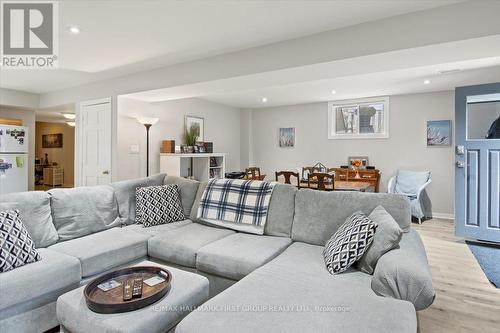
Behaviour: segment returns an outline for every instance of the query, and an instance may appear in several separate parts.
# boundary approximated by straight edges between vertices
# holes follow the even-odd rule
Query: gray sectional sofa
[[[114,183],[110,185],[14,194],[0,197],[0,210],[18,208],[26,226],[42,257],[41,261],[0,274],[0,331],[5,332],[43,332],[58,325],[55,310],[55,302],[60,295],[84,284],[100,274],[147,259],[203,275],[209,279],[211,299],[201,307],[187,315],[177,326],[176,333],[210,332],[417,332],[416,310],[426,309],[434,300],[434,291],[424,248],[418,235],[410,226],[410,203],[405,197],[396,195],[300,190],[288,185],[276,185],[272,196],[264,235],[252,235],[206,225],[196,219],[197,206],[206,184],[164,175],[156,175],[148,178]],[[325,243],[352,212],[360,210],[368,214],[378,205],[383,205],[405,231],[399,248],[389,252],[380,258],[372,276],[351,268],[345,273],[333,276],[326,270],[321,253]],[[178,183],[184,211],[189,220],[147,228],[135,224],[135,187]]]

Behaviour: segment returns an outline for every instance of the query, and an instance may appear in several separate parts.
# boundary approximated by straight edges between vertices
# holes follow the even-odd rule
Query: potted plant
[[[189,153],[193,153],[194,151],[194,146],[195,146],[198,139],[198,131],[193,126],[190,128],[185,128],[185,130],[183,140],[186,146],[188,154]]]

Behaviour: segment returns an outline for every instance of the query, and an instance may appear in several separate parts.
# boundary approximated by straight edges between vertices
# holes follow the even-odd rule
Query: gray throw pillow
[[[147,227],[174,222],[184,220],[185,216],[179,194],[178,185],[164,185],[160,186],[141,187],[136,190],[136,214],[135,212],[136,223],[141,224],[145,227]]]
[[[357,212],[348,217],[345,221],[326,244],[323,253],[324,258],[327,269],[332,275],[340,273],[345,271],[360,258],[361,258],[366,250],[370,245],[374,236],[378,225],[361,212]]]
[[[5,272],[27,264],[41,260],[41,257],[36,250],[35,245],[26,228],[22,222],[20,216],[20,212],[17,210],[12,210],[8,211],[0,211],[0,272]]]
[[[368,274],[373,274],[376,264],[380,257],[392,249],[397,248],[403,234],[403,231],[394,219],[382,206],[377,206],[372,212],[368,217],[368,218],[372,220],[378,225],[376,234],[375,235],[373,241],[357,264],[360,270]]]

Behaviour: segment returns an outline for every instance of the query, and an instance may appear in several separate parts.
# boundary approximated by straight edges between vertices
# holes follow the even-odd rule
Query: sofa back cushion
[[[150,177],[116,182],[109,185],[114,189],[118,205],[119,213],[122,224],[135,224],[136,197],[135,199],[136,192],[136,188],[143,187],[163,185],[166,174],[158,174]]]
[[[287,237],[291,237],[291,232],[294,215],[295,197],[298,190],[294,186],[283,184],[276,184],[271,197],[264,231],[264,235]],[[198,189],[190,215],[190,220],[197,222],[202,223],[204,222],[197,219],[197,213],[200,200],[207,185],[207,181],[199,184]]]
[[[51,207],[53,222],[59,235],[59,240],[64,241],[105,230],[114,227],[119,226],[121,222],[118,211],[117,200],[113,188],[108,185],[97,186],[81,187],[70,189],[54,189],[47,192],[51,195]]]
[[[50,195],[42,191],[33,191],[31,192],[24,192],[7,194],[0,196],[0,211],[5,210],[14,210],[16,209],[20,211],[20,216],[29,234],[32,238],[37,248],[42,248],[47,247],[56,243],[59,237],[52,220],[50,201]]]
[[[192,221],[202,223],[204,222],[198,220],[197,216],[199,204],[205,190],[207,186],[208,182],[201,182],[198,187],[194,202],[193,203],[189,217]]]
[[[181,201],[184,213],[186,217],[190,216],[191,212],[197,193],[200,182],[197,181],[174,176],[167,176],[164,180],[164,184],[169,185],[173,184],[178,186]]]
[[[350,215],[357,211],[361,211],[368,216],[378,205],[383,206],[404,231],[409,231],[411,222],[410,205],[409,201],[405,196],[394,194],[347,192],[326,192],[306,189],[302,189],[297,192],[295,199],[295,214],[292,229],[292,240],[317,245],[324,246],[326,242],[338,229]]]
[[[269,206],[267,220],[264,233],[266,235],[274,236],[291,237],[291,233],[295,208],[295,197],[298,190],[296,187],[284,184],[276,184],[274,188]]]

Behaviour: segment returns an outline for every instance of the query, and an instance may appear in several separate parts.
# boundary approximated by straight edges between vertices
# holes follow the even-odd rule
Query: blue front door
[[[500,136],[496,136],[500,130],[500,83],[456,88],[455,95],[456,136],[455,201],[455,227],[456,235],[469,239],[496,242],[500,242]],[[494,131],[498,125],[498,132]]]

